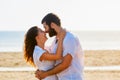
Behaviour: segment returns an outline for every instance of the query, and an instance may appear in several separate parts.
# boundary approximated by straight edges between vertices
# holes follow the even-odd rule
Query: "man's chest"
[[[58,46],[57,42],[56,44],[52,45],[51,50],[52,53],[56,53],[56,51]]]

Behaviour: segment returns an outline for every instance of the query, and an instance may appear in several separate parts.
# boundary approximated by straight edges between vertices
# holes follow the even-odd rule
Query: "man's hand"
[[[35,77],[39,79],[40,80],[45,78],[46,76],[47,78],[47,73],[46,75],[45,71],[41,71],[37,69],[35,72]]]

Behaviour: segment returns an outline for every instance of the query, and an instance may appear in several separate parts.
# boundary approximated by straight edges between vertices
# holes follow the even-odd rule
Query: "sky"
[[[57,14],[61,20],[62,24],[62,27],[67,29],[70,30],[119,30],[120,32],[120,0],[0,0],[0,31],[7,30],[7,31],[12,30],[18,31],[19,29],[20,31],[22,30],[24,31],[29,29],[30,27],[34,26],[38,26],[43,29],[43,27],[41,23],[42,18],[47,14],[52,12],[53,13]]]

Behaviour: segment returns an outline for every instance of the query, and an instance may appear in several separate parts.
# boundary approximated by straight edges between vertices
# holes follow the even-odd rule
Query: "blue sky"
[[[41,24],[41,20],[47,13],[52,12],[56,14],[60,17],[62,23],[62,27],[63,27],[69,30],[120,30],[120,0],[0,0],[0,31],[3,30],[26,30],[35,25],[39,26],[39,27],[43,28]]]

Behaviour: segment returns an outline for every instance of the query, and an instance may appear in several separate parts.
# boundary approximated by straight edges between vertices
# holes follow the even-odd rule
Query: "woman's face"
[[[45,32],[43,31],[39,28],[38,29],[38,33],[37,37],[39,41],[42,41],[40,42],[45,43],[47,39]]]

